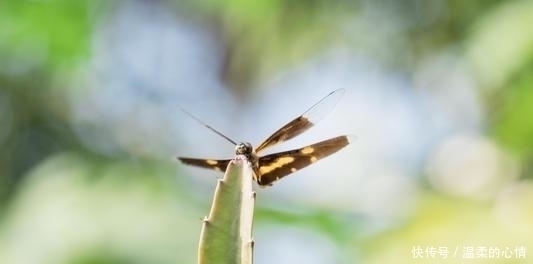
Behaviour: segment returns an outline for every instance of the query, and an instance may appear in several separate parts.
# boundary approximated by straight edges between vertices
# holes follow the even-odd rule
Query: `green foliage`
[[[261,207],[256,210],[256,218],[258,224],[263,224],[274,223],[282,225],[288,225],[304,227],[325,234],[340,245],[343,245],[352,240],[359,237],[361,230],[359,230],[362,219],[357,216],[345,213],[341,211],[323,210],[316,208],[301,209],[303,205],[298,205],[299,209],[293,208],[290,210],[273,209]]]
[[[192,263],[195,254],[176,254],[176,252],[193,252],[196,246],[200,209],[191,205],[194,201],[184,194],[183,185],[172,184],[175,174],[172,168],[148,162],[134,161],[116,161],[104,160],[72,152],[50,157],[36,166],[21,184],[0,226],[0,259],[2,263],[29,263],[23,261],[28,259],[39,260],[32,263]],[[15,252],[28,252],[22,257]]]
[[[479,83],[486,89],[504,88],[513,82],[513,77],[521,74],[522,71],[527,70],[532,58],[533,33],[530,29],[533,19],[531,15],[533,11],[533,2],[529,1],[506,1],[482,14],[475,21],[466,39],[466,58],[470,60],[471,65],[476,72]]]
[[[50,67],[54,68],[62,66],[62,68],[72,66],[82,55],[87,56],[93,24],[96,18],[96,14],[91,12],[94,7],[102,5],[102,1],[94,1],[82,0],[78,1],[60,0],[26,1],[9,0],[0,3],[0,41],[0,56],[15,64],[20,63],[29,63],[31,67]]]
[[[496,122],[495,127],[496,135],[500,141],[518,153],[529,156],[533,155],[533,117],[533,90],[533,67],[530,70],[525,72],[504,92],[503,107],[499,118]]]
[[[323,59],[325,52],[360,57],[381,69],[400,68],[387,76],[401,74],[402,81],[420,78],[419,62],[445,55],[462,62],[471,72],[462,72],[474,95],[479,95],[479,112],[481,126],[492,133],[483,136],[489,142],[497,141],[508,150],[513,151],[526,166],[516,168],[522,178],[498,176],[513,179],[480,203],[464,197],[448,197],[430,185],[412,187],[421,192],[401,219],[392,219],[388,229],[365,230],[373,221],[357,216],[359,201],[347,201],[353,208],[333,209],[309,203],[284,210],[282,204],[256,210],[257,224],[301,227],[331,240],[353,260],[363,259],[365,263],[407,263],[412,261],[411,246],[479,246],[487,244],[507,246],[522,245],[532,248],[531,184],[533,152],[533,35],[531,30],[533,6],[531,1],[359,1],[201,0],[197,1],[176,1],[175,9],[165,14],[177,17],[170,20],[191,31],[198,25],[219,42],[223,61],[220,72],[227,87],[249,90],[256,83],[269,88],[268,80],[294,65],[305,67],[305,62]],[[56,254],[76,264],[133,263],[190,263],[194,257],[200,221],[210,194],[192,183],[183,172],[176,176],[175,170],[179,165],[126,148],[113,157],[89,149],[90,139],[81,142],[70,116],[72,102],[83,102],[83,98],[70,101],[71,93],[64,88],[92,85],[98,74],[90,71],[87,83],[64,83],[74,70],[91,68],[81,63],[90,56],[95,29],[106,24],[106,15],[134,2],[91,0],[0,0],[0,221],[0,262],[19,264],[27,257],[50,263],[59,263],[48,254]],[[239,188],[229,189],[228,196],[219,200],[218,216],[226,219],[213,225],[228,228],[239,210]],[[236,255],[237,236],[214,229],[210,247]],[[95,130],[91,136],[105,138],[109,132],[117,145],[126,141],[123,133],[139,128],[132,125],[132,129],[123,131]],[[129,100],[131,79],[115,97],[102,97],[108,99]],[[127,124],[135,124],[142,118],[133,111]],[[145,134],[138,143],[150,145],[152,135]],[[166,1],[140,1],[148,5],[164,5]],[[423,174],[425,156],[414,171]],[[432,175],[411,175],[414,183]],[[236,173],[234,179],[251,179],[248,174]],[[104,78],[115,79],[116,72],[110,71]],[[382,122],[373,116],[368,116],[368,122]],[[482,173],[486,164],[474,164]],[[434,103],[421,98],[420,105]],[[196,9],[182,11],[186,4]],[[373,170],[364,179],[374,179]],[[124,103],[111,100],[99,104]],[[424,151],[431,152],[432,146],[426,145]],[[362,147],[375,143],[363,141]],[[151,101],[149,107],[160,107]],[[430,86],[415,89],[436,89]],[[307,192],[306,186],[297,186]]]

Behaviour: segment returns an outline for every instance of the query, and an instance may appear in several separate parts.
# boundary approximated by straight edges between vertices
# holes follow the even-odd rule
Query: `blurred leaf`
[[[504,144],[510,148],[523,155],[533,155],[533,77],[533,68],[528,71],[524,72],[522,76],[518,78],[514,85],[505,91],[504,96],[502,100],[503,106],[499,119],[495,124],[495,132],[498,139]]]
[[[216,10],[225,12],[229,18],[238,23],[250,23],[254,21],[260,21],[272,16],[272,14],[279,10],[281,4],[279,0],[260,0],[256,1],[238,0],[206,0],[197,2],[206,9],[216,11]]]
[[[464,259],[463,254],[464,247],[497,247],[501,249],[508,247],[513,249],[517,246],[524,246],[528,248],[533,246],[529,237],[532,230],[528,223],[531,219],[521,219],[522,226],[514,226],[513,229],[522,230],[521,234],[512,231],[512,226],[503,221],[513,217],[508,215],[498,215],[491,204],[476,203],[463,199],[457,199],[426,193],[421,200],[421,205],[411,221],[400,227],[369,238],[362,245],[362,250],[365,254],[364,263],[417,263],[413,261],[422,261],[418,263],[455,263],[459,261],[468,260],[464,263],[510,263],[508,258],[491,259],[487,258]],[[430,247],[446,247],[449,252],[447,259],[439,255],[434,258],[414,259],[412,251],[414,246],[423,248]],[[453,257],[454,252],[457,248],[457,255]],[[519,208],[525,212],[528,208]],[[512,199],[511,203],[517,201]]]
[[[260,223],[276,223],[284,225],[290,225],[303,227],[304,226],[312,230],[317,231],[328,236],[341,245],[343,245],[347,242],[360,237],[360,232],[358,231],[363,225],[362,218],[341,212],[337,212],[329,210],[321,210],[317,208],[310,208],[302,210],[301,205],[298,206],[301,208],[293,208],[286,210],[275,209],[260,207],[256,209],[256,222]]]
[[[0,228],[0,263],[189,263],[194,259],[201,214],[185,195],[181,195],[178,187],[163,180],[172,176],[172,171],[165,167],[143,163],[116,161],[105,161],[99,162],[87,156],[74,153],[63,153],[52,156],[34,168],[25,179],[20,189],[3,218]],[[183,253],[179,253],[176,249],[181,249]]]
[[[73,257],[73,260],[67,264],[132,264],[141,263],[143,262],[136,261],[132,258],[117,256],[111,253],[105,252],[105,250],[102,252],[97,252],[92,254]]]
[[[342,22],[343,14],[347,14],[346,9],[352,5],[341,1],[333,5],[328,1],[254,1],[232,0],[227,1],[211,0],[205,0],[196,4],[221,21],[220,25],[225,35],[226,45],[225,64],[222,74],[224,79],[234,87],[243,89],[278,71],[282,68],[298,63],[315,55],[320,49],[340,37],[338,23]]]
[[[470,38],[466,45],[467,55],[475,69],[481,83],[489,87],[498,87],[515,75],[518,70],[532,59],[533,33],[531,26],[533,23],[533,1],[504,1],[499,5],[479,18],[477,23],[474,28]]]
[[[50,66],[55,67],[62,66],[70,66],[81,55],[87,55],[90,35],[95,17],[90,8],[103,2],[97,1],[42,0],[38,1],[23,1],[11,0],[0,3],[0,57],[8,57],[9,67],[16,68]],[[29,65],[16,65],[25,63]]]

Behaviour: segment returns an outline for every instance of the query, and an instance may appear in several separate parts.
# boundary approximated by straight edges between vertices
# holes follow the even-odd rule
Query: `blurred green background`
[[[345,96],[330,115],[308,133],[272,151],[293,148],[340,134],[354,134],[358,139],[342,151],[265,189],[258,189],[255,219],[255,263],[533,263],[533,54],[533,1],[464,1],[452,0],[350,1],[202,0],[198,1],[5,0],[0,3],[0,263],[194,263],[202,216],[207,215],[218,173],[181,166],[174,156],[221,158],[234,156],[232,146],[178,111],[181,105],[235,140],[247,140],[256,144],[334,89],[346,88]]]

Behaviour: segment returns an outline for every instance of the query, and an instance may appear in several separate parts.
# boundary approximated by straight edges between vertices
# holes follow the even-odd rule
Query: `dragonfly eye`
[[[235,150],[237,155],[240,155],[252,153],[251,152],[252,147],[250,143],[244,142],[242,142],[237,145],[236,144]]]

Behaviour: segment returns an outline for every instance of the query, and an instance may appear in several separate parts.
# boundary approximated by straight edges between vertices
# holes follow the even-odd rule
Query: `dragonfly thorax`
[[[238,144],[237,144],[235,148],[236,155],[245,155],[247,156],[251,154],[253,150],[252,146],[250,143],[246,142],[242,142]]]

